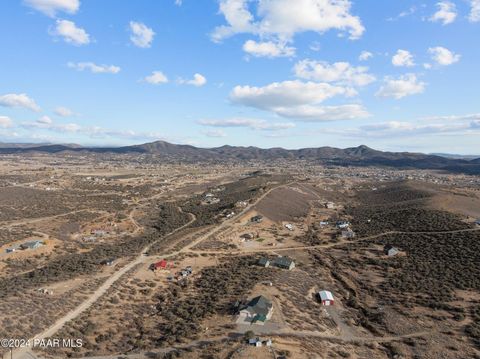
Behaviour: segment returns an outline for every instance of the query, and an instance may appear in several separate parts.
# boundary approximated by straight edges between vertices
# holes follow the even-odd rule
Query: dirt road
[[[115,272],[88,298],[77,307],[55,322],[51,327],[36,335],[33,339],[47,338],[53,335],[69,321],[74,319],[96,302],[102,295],[106,293],[108,289],[128,271],[137,265],[143,263],[150,258],[143,255],[146,252],[158,241],[155,241],[144,247],[138,256],[119,270]],[[223,222],[214,228],[179,250],[165,255],[164,258],[172,257],[188,250],[210,236],[216,233],[235,221],[241,216],[248,211],[266,196],[273,190],[280,187],[290,185],[286,184],[273,187],[258,198],[252,203],[246,207],[236,216]],[[13,352],[12,359],[31,359],[33,354],[27,347]],[[196,219],[194,215],[190,214],[192,217],[188,223],[174,230],[161,238],[169,236],[191,225]],[[130,218],[134,223],[138,224],[133,217],[133,210],[130,214]]]

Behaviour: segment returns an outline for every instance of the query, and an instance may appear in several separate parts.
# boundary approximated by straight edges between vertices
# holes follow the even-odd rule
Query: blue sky
[[[106,0],[9,0],[0,3],[0,142],[48,142],[106,146],[149,142],[157,139],[206,147],[233,145],[294,148],[326,146],[346,147],[366,144],[377,149],[470,154],[480,154],[480,94],[477,87],[480,82],[480,0],[419,1],[277,0],[144,0],[128,1]]]

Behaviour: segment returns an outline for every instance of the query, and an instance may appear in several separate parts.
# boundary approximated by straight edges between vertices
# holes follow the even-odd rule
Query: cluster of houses
[[[90,230],[90,235],[88,236],[83,237],[82,240],[85,242],[96,242],[96,240],[110,234],[110,231],[105,229],[101,229],[95,228]]]
[[[46,244],[45,243],[45,242],[38,240],[34,240],[36,241],[29,241],[21,244],[17,246],[7,248],[6,251],[6,253],[10,253],[14,252],[18,250],[28,250],[28,249],[32,250],[37,249]]]
[[[294,230],[294,226],[292,224],[288,223],[284,225],[286,229],[290,230],[288,231],[292,231]]]
[[[258,261],[258,265],[264,267],[269,267],[270,265],[283,269],[291,270],[296,267],[295,266],[295,262],[290,258],[286,257],[278,257],[271,261],[267,258],[263,257]]]

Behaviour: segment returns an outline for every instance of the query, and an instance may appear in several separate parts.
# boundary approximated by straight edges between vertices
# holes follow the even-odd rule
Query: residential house
[[[279,268],[291,270],[295,267],[295,262],[291,259],[287,257],[278,257],[273,260],[272,265],[273,265]]]
[[[256,347],[260,347],[262,346],[262,342],[260,338],[256,337],[258,338],[252,338],[248,340],[248,344]]]
[[[259,296],[252,299],[244,306],[240,308],[239,315],[243,322],[248,322],[252,324],[263,324],[270,319],[273,313],[273,303],[263,296]]]
[[[391,257],[391,256],[395,256],[400,252],[397,248],[392,246],[393,245],[387,244],[384,248],[384,254]]]
[[[346,231],[342,231],[342,238],[352,239],[355,238],[356,235],[354,231],[350,230],[344,230]]]
[[[351,224],[347,221],[337,221],[336,224],[337,228],[342,229],[348,228],[350,225]]]
[[[319,223],[321,228],[325,227],[329,225],[329,222],[327,221],[320,221],[320,223]]]
[[[266,267],[264,268],[269,267],[270,263],[270,262],[267,258],[263,257],[258,261],[257,265],[258,264],[259,266]]]
[[[329,306],[334,305],[334,299],[333,295],[330,291],[324,290],[318,292],[318,295],[323,306]]]
[[[115,259],[113,258],[109,258],[111,259],[107,259],[101,262],[101,264],[107,266],[111,266],[115,263]]]
[[[150,264],[150,269],[154,271],[160,269],[165,270],[173,267],[173,263],[172,262],[168,262],[164,259],[158,262]]]
[[[325,208],[330,209],[331,209],[335,208],[335,204],[332,202],[326,202],[325,204]]]
[[[259,223],[263,221],[263,216],[261,215],[257,215],[250,218],[250,220],[251,222],[255,223]]]
[[[254,239],[255,235],[251,233],[246,233],[241,235],[240,236],[240,241],[243,242],[246,240],[249,241]]]
[[[292,224],[288,223],[286,224],[285,225],[285,229],[286,227],[289,231],[293,231],[294,230],[294,226]]]
[[[45,244],[41,241],[37,240],[37,241],[26,242],[20,245],[20,248],[24,250],[29,249],[36,249],[44,245]]]

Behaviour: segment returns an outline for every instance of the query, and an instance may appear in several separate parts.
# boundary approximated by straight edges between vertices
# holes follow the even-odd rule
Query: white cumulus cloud
[[[61,37],[66,42],[78,46],[85,45],[90,43],[90,37],[88,33],[83,29],[77,26],[73,21],[65,20],[57,20],[56,23],[55,28],[50,32],[52,35]]]
[[[152,74],[144,78],[144,82],[145,81],[148,83],[156,85],[169,82],[167,76],[162,73],[164,72],[158,71],[153,71]]]
[[[443,66],[447,66],[457,62],[460,61],[461,55],[455,53],[446,48],[438,46],[438,47],[429,48],[428,51],[432,56],[432,59],[438,64]]]
[[[78,71],[82,71],[87,70],[93,73],[103,73],[116,74],[120,72],[121,68],[117,66],[111,65],[98,65],[92,62],[82,62],[76,63],[70,62],[66,65],[70,68],[75,69]]]
[[[407,74],[401,76],[397,78],[387,77],[384,79],[384,83],[376,94],[376,96],[381,97],[389,97],[397,99],[400,99],[407,96],[423,93],[425,89],[426,84],[418,80],[417,76],[414,74]]]
[[[360,55],[359,56],[359,61],[366,61],[373,57],[373,54],[371,52],[367,51],[362,51]]]
[[[193,77],[193,79],[187,80],[179,78],[178,83],[183,84],[191,85],[194,86],[199,87],[203,86],[207,83],[207,79],[202,75],[198,73],[195,73]]]
[[[468,17],[469,21],[474,22],[479,22],[480,20],[480,0],[470,0],[471,9]]]
[[[36,112],[40,112],[40,107],[36,104],[34,100],[24,93],[20,94],[9,93],[11,94],[0,95],[0,106],[9,107],[16,107],[28,109]]]
[[[358,39],[363,33],[365,29],[362,24],[360,18],[351,14],[351,2],[347,0],[296,0],[293,10],[291,0],[220,0],[220,13],[224,15],[227,25],[220,26],[215,29],[211,36],[214,41],[219,41],[239,33],[249,33],[261,36],[262,38],[270,37],[285,41],[290,41],[298,33],[310,31],[321,33],[334,29],[344,32],[348,32],[351,39]],[[250,10],[250,4],[256,5],[256,17]]]
[[[401,67],[410,67],[415,66],[413,56],[409,51],[405,50],[399,49],[396,54],[392,57],[392,63],[394,66]]]
[[[454,22],[457,16],[456,5],[450,1],[441,1],[436,4],[438,9],[430,18],[430,21],[435,22],[442,22],[443,26]]]
[[[230,95],[231,102],[262,110],[272,112],[277,115],[288,118],[309,121],[317,121],[340,120],[366,117],[370,114],[360,105],[322,106],[321,104],[326,100],[336,96],[352,97],[358,94],[353,88],[349,87],[334,85],[328,83],[306,82],[296,80],[294,81],[275,82],[263,87],[241,86],[236,86],[232,91]]]
[[[65,12],[71,14],[75,14],[78,10],[80,6],[80,0],[24,0],[24,3],[28,6],[45,14],[48,16],[52,17],[56,16],[57,12]]]
[[[322,61],[316,61],[307,59],[299,62],[294,66],[294,71],[296,76],[303,79],[325,82],[335,82],[342,83],[353,86],[365,86],[375,81],[375,76],[369,73],[368,72],[368,68],[363,66],[357,67],[353,66],[347,62],[337,62],[332,64]]]
[[[151,47],[155,33],[151,28],[140,22],[130,21],[129,25],[131,33],[130,39],[135,46],[142,48],[147,48]]]
[[[279,42],[269,41],[257,42],[253,40],[247,40],[243,46],[243,50],[247,53],[255,57],[266,57],[270,58],[281,57],[291,57],[295,55],[295,48]]]

